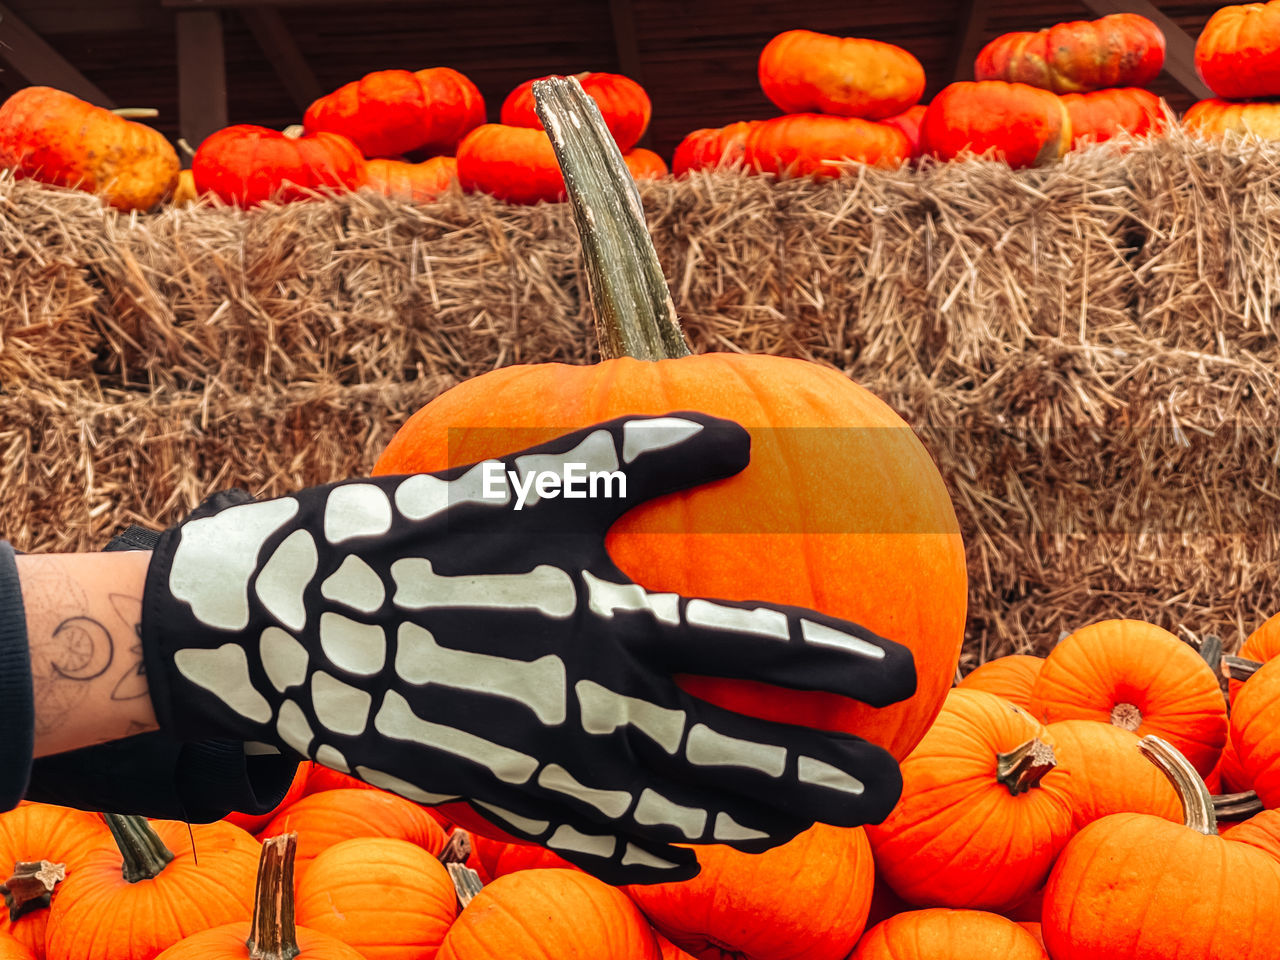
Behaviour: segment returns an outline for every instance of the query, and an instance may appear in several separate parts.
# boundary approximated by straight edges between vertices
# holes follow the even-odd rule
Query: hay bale
[[[912,424],[934,455],[955,500],[969,555],[971,590],[966,662],[1049,647],[1062,630],[1108,616],[1141,616],[1190,637],[1217,632],[1230,644],[1280,606],[1280,545],[1267,507],[1278,498],[1280,359],[1275,316],[1280,283],[1280,146],[1249,141],[1204,144],[1176,131],[1167,138],[1095,146],[1046,169],[1016,172],[983,160],[889,171],[854,168],[839,181],[820,184],[717,173],[640,185],[655,242],[694,348],[787,354],[834,366],[881,395]],[[546,360],[582,363],[596,358],[576,235],[567,205],[516,207],[454,192],[429,207],[400,204],[369,193],[245,212],[207,205],[130,218],[104,208],[92,197],[1,179],[0,359],[0,533],[26,549],[92,549],[125,522],[169,523],[213,489],[237,484],[262,495],[365,472],[403,417],[453,382],[505,364]]]

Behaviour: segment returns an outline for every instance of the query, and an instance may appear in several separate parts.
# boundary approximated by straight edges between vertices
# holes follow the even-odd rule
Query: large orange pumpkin
[[[1273,658],[1262,665],[1250,679],[1243,684],[1233,704],[1230,720],[1230,733],[1241,771],[1264,805],[1269,808],[1280,807],[1280,659]]]
[[[1266,620],[1248,636],[1238,652],[1240,658],[1261,663],[1280,656],[1280,612]],[[1232,702],[1242,685],[1241,681],[1229,678],[1228,683],[1229,696]]]
[[[1280,2],[1263,2],[1223,6],[1212,15],[1197,38],[1194,55],[1196,69],[1207,86],[1221,98],[1248,99],[1280,96]]]
[[[114,207],[124,210],[150,210],[176,188],[181,164],[173,147],[158,130],[91,104],[61,90],[43,86],[29,86],[11,95],[0,108],[0,168],[11,169],[15,178],[31,178],[43,183],[76,188],[101,195]]]
[[[532,205],[541,202],[559,202],[565,198],[565,184],[549,138],[544,130],[500,124],[484,124],[470,132],[459,145],[457,156],[457,177],[464,191],[488,193],[508,203]]]
[[[1071,772],[1070,791],[1072,797],[1073,830],[1077,831],[1092,822],[1114,813],[1144,813],[1181,823],[1182,808],[1172,784],[1157,768],[1143,757],[1139,749],[1140,738],[1136,733],[1093,720],[1074,719],[1048,724],[1047,729],[1054,741],[1056,754],[1064,768]]]
[[[367,176],[365,161],[354,144],[342,135],[325,132],[296,137],[257,125],[238,124],[217,131],[202,142],[192,161],[194,187],[199,194],[212,193],[225,202],[250,207],[271,199],[286,202],[308,198],[316,191],[357,189],[364,184]]]
[[[1060,97],[1046,90],[1020,83],[987,80],[974,82],[958,82],[948,85],[930,102],[921,124],[921,151],[944,160],[955,159],[968,151],[981,156],[989,151],[1015,168],[1036,166],[1061,157],[1072,143],[1070,117]]]
[[[980,51],[975,61],[974,72],[976,80],[1000,80],[1030,84],[1059,93],[1080,92],[1107,88],[1144,86],[1156,78],[1162,69],[1165,55],[1165,38],[1157,25],[1139,14],[1119,12],[1089,22],[1081,20],[1060,23],[1041,31],[1008,33],[995,38]]]
[[[744,145],[744,161],[748,168],[781,176],[832,178],[843,173],[841,161],[852,161],[880,167],[895,167],[912,157],[912,147],[906,134],[898,126],[852,117],[829,116],[818,114],[790,114],[761,122],[748,131]]]
[[[925,72],[918,58],[896,45],[872,39],[839,37],[796,28],[775,36],[762,50],[758,63],[758,78],[765,96],[786,114],[820,113],[877,120],[898,114],[919,100],[925,88]]]
[[[996,960],[1048,960],[1047,955],[1035,936],[1016,923],[998,915],[981,911],[932,908],[899,914],[872,928],[848,960]]]
[[[33,953],[22,943],[7,934],[0,933],[0,960],[38,960],[37,956]]]
[[[1023,708],[1028,707],[1031,690],[1045,658],[1037,656],[1022,654],[1011,654],[988,661],[980,665],[960,680],[956,687],[964,689],[983,690],[1001,697]]]
[[[1214,98],[1196,102],[1183,114],[1182,121],[1186,129],[1207,139],[1217,139],[1228,133],[1254,136],[1264,140],[1280,140],[1280,104],[1268,101],[1250,102],[1237,102]]]
[[[1154,734],[1165,738],[1186,755],[1204,777],[1217,763],[1227,737],[1227,709],[1216,675],[1194,649],[1158,626],[1140,620],[1104,620],[1079,629],[1058,643],[1046,658],[1031,694],[1030,711],[1045,723],[1077,718],[1110,723],[1141,735]]]

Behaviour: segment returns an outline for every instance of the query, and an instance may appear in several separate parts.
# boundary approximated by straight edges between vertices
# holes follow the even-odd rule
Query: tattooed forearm
[[[155,729],[155,720],[148,693],[139,637],[142,587],[149,554],[136,551],[104,554],[32,555],[17,557],[31,654],[37,756],[66,751]]]

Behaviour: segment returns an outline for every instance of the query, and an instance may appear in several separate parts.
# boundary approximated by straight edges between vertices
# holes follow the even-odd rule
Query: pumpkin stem
[[[1183,808],[1185,826],[1205,835],[1212,836],[1218,834],[1213,801],[1206,785],[1194,767],[1184,755],[1168,742],[1154,735],[1147,735],[1139,743],[1139,749],[1171,782]]]
[[[266,839],[262,845],[255,892],[255,904],[250,933],[246,943],[249,960],[291,960],[301,954],[296,935],[294,888],[294,865],[297,842],[297,833],[290,833]]]
[[[601,356],[604,360],[625,356],[652,361],[686,356],[691,353],[681,331],[669,289],[646,224],[638,190],[596,104],[574,77],[552,77],[532,84],[536,110],[551,141],[560,165],[581,241]]]
[[[447,843],[438,858],[445,866],[454,888],[459,910],[464,909],[483,887],[478,872],[466,866],[465,861],[471,856],[473,845],[468,831],[455,828],[450,835]]]
[[[1206,634],[1197,641],[1191,644],[1197,651],[1213,672],[1216,677],[1219,673],[1224,651],[1221,638],[1213,634]]]
[[[157,108],[134,107],[126,107],[122,108],[114,108],[109,111],[120,117],[127,119],[150,119],[159,117],[159,112]]]
[[[1143,718],[1141,711],[1136,705],[1129,703],[1118,703],[1113,708],[1110,715],[1111,724],[1127,731],[1136,732],[1141,726]]]
[[[1262,665],[1260,662],[1236,656],[1223,656],[1221,660],[1223,670],[1231,679],[1242,682],[1246,681],[1252,677]]]
[[[1037,786],[1042,778],[1057,765],[1052,746],[1038,739],[1033,738],[1009,752],[997,755],[997,780],[1008,788],[1011,795],[1017,795]]]
[[[10,922],[15,922],[24,916],[49,906],[52,894],[58,883],[66,878],[66,865],[45,860],[33,862],[16,861],[11,876],[0,885],[0,892],[8,909]]]
[[[156,878],[175,857],[145,817],[135,815],[101,814],[110,830],[123,857],[122,876],[129,884]]]
[[[1212,804],[1216,819],[1220,821],[1233,821],[1246,820],[1265,809],[1255,791],[1250,791],[1212,796]]]

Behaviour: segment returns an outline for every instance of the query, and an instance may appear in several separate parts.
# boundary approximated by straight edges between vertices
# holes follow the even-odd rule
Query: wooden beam
[[[5,5],[0,3],[0,60],[4,61],[29,84],[54,87],[101,107],[113,108],[118,105],[102,90],[55,50]]]
[[[179,124],[182,137],[195,149],[210,134],[228,124],[225,58],[221,17],[217,10],[178,12],[175,17],[178,64]]]
[[[161,7],[179,10],[203,10],[255,8],[281,8],[343,6],[360,6],[352,0],[160,0]],[[422,0],[378,0],[379,5],[408,4],[422,5]]]
[[[952,81],[972,80],[974,62],[977,55],[984,45],[991,4],[991,0],[966,0],[961,6],[961,11],[957,23],[957,43],[954,50],[950,73]]]
[[[1124,12],[1140,14],[1154,22],[1164,34],[1166,41],[1166,54],[1164,71],[1197,99],[1206,99],[1215,96],[1200,78],[1195,68],[1194,59],[1195,40],[1164,13],[1147,0],[1083,0],[1087,8],[1099,15],[1105,15]]]
[[[300,112],[305,111],[308,106],[323,95],[324,91],[310,67],[277,9],[271,8],[243,7],[239,11],[240,15],[247,23],[255,39],[270,62]]]

